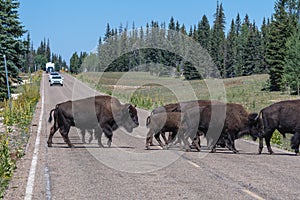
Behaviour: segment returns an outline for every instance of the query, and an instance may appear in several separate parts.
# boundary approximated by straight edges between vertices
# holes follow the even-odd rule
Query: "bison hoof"
[[[216,149],[213,149],[209,152],[212,153],[216,153]]]
[[[72,144],[68,144],[68,145],[70,148],[74,148],[75,146]]]
[[[108,141],[107,143],[108,147],[111,147],[111,141]]]
[[[52,143],[48,143],[48,147],[52,147]]]
[[[272,151],[269,151],[270,156],[271,155],[275,153],[271,150]]]
[[[166,145],[162,147],[164,150],[168,150],[170,148]]]
[[[97,144],[99,145],[99,148],[103,148],[105,147],[101,144]]]
[[[150,143],[150,146],[156,146],[152,143]]]
[[[150,150],[149,146],[146,146],[145,148],[146,150]]]

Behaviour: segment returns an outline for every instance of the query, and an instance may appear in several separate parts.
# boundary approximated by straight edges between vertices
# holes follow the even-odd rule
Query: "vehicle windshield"
[[[61,79],[61,76],[54,76],[51,78],[56,79]]]
[[[51,72],[51,75],[59,75],[59,73],[57,72]]]

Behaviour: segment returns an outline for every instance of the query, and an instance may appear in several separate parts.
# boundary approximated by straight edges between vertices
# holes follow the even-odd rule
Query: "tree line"
[[[299,46],[299,11],[300,5],[299,0],[276,0],[274,7],[274,12],[271,18],[264,18],[261,27],[258,27],[255,22],[250,20],[250,18],[247,14],[242,18],[238,13],[235,19],[231,20],[229,32],[225,33],[226,22],[225,12],[222,4],[218,3],[214,16],[214,20],[211,26],[205,14],[198,23],[189,27],[189,30],[172,16],[167,26],[165,22],[152,21],[144,27],[136,28],[134,22],[130,31],[127,24],[124,28],[122,24],[117,28],[111,28],[108,22],[103,39],[99,38],[97,51],[84,56],[84,60],[81,65],[75,67],[81,71],[149,71],[154,73],[158,71],[157,75],[170,75],[178,73],[182,73],[186,79],[203,78],[195,69],[193,62],[183,62],[182,53],[188,48],[194,49],[180,39],[180,35],[190,38],[199,43],[202,48],[206,50],[212,59],[216,68],[218,69],[219,77],[223,78],[227,78],[257,74],[269,73],[269,90],[274,91],[279,91],[284,89],[288,86],[295,90],[299,89],[300,81],[300,73],[295,73],[300,71]],[[177,43],[172,45],[174,51],[166,51],[157,47],[149,48],[149,42],[157,45],[164,40]],[[74,66],[70,63],[71,70]],[[169,40],[173,36],[174,41]]]
[[[51,61],[55,63],[57,67],[67,67],[65,60],[64,61],[60,55],[51,52],[49,39],[41,41],[40,45],[36,51],[33,47],[33,44],[31,40],[29,31],[25,30],[25,28],[20,22],[18,13],[19,3],[17,0],[0,0],[0,101],[2,101],[6,98],[8,98],[7,93],[6,80],[4,60],[4,54],[6,59],[9,79],[10,85],[13,83],[22,82],[22,80],[19,76],[21,72],[29,73],[27,72],[33,72],[34,70],[43,69],[46,63]],[[22,38],[27,32],[26,38],[22,40]]]

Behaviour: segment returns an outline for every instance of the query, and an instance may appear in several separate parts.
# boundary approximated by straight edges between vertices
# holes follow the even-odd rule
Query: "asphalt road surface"
[[[98,94],[96,92],[69,75],[64,75],[64,86],[49,86],[48,77],[44,73],[41,89],[43,96],[42,100],[38,103],[35,115],[32,124],[32,132],[25,156],[18,163],[18,168],[3,199],[98,199],[102,200],[115,199],[208,199],[300,199],[300,157],[296,157],[293,153],[273,148],[275,155],[268,155],[265,147],[262,155],[257,155],[258,144],[252,142],[248,142],[240,139],[236,141],[237,150],[241,151],[237,155],[225,149],[218,149],[216,153],[209,153],[205,148],[199,152],[184,152],[175,147],[168,150],[162,150],[158,147],[150,147],[154,150],[145,150],[145,136],[147,132],[145,125],[145,119],[150,113],[143,110],[138,111],[140,126],[131,133],[126,133],[122,128],[115,131],[111,148],[98,148],[97,141],[93,140],[91,144],[83,144],[79,132],[75,127],[71,128],[69,136],[76,148],[68,148],[58,131],[54,136],[52,149],[47,147],[47,141],[51,125],[47,121],[50,111],[57,103],[72,99],[78,99]],[[105,145],[107,140],[103,137],[102,141]],[[87,141],[90,134],[86,134]]]

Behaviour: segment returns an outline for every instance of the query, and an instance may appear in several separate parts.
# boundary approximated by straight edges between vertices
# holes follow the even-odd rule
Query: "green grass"
[[[172,78],[151,76],[150,73],[144,72],[132,72],[128,73],[117,72],[95,73],[81,73],[76,77],[79,79],[90,84],[93,88],[97,88],[101,91],[126,100],[130,100],[132,96],[138,96],[139,98],[146,99],[151,98],[153,106],[186,100],[201,99],[212,99],[223,100],[229,102],[241,103],[248,111],[257,112],[262,108],[267,106],[277,101],[296,98],[292,96],[279,92],[270,92],[262,90],[267,84],[268,75],[258,75],[219,80],[219,85],[208,88],[207,81],[203,80],[186,81],[180,78]],[[221,92],[226,92],[223,96]],[[221,90],[219,94],[217,90]]]

